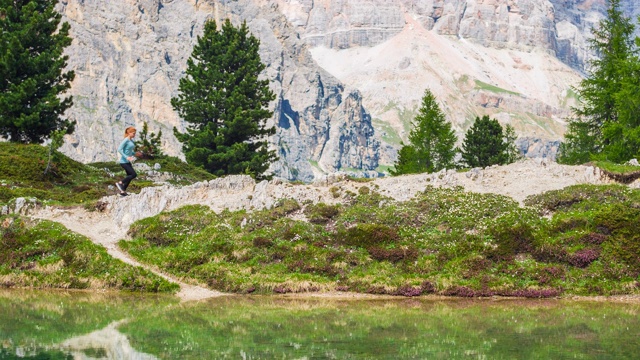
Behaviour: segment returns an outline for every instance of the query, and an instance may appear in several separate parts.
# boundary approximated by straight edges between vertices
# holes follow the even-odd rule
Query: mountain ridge
[[[287,179],[308,181],[339,170],[353,170],[372,177],[394,162],[400,141],[405,140],[420,97],[427,86],[434,92],[461,139],[475,116],[489,115],[516,128],[520,148],[531,156],[554,157],[576,97],[570,88],[580,81],[590,55],[585,43],[591,25],[597,23],[606,9],[601,1],[553,0],[490,1],[460,0],[451,1],[415,0],[388,1],[380,0],[315,1],[264,0],[212,1],[176,0],[119,0],[103,4],[69,0],[58,4],[65,21],[70,22],[74,41],[68,50],[69,68],[77,71],[71,92],[76,102],[66,115],[78,123],[75,134],[68,136],[61,151],[80,162],[110,161],[124,128],[149,123],[149,131],[163,131],[162,147],[168,155],[181,156],[180,146],[170,129],[184,130],[185,124],[169,106],[192,48],[205,20],[230,18],[235,25],[244,21],[261,42],[260,56],[267,67],[264,74],[278,98],[271,105],[277,133],[268,140],[281,158],[270,168],[276,176]],[[640,14],[640,6],[629,0],[622,1],[626,14]],[[374,56],[378,48],[387,46],[388,51]],[[530,151],[526,144],[545,144]],[[405,51],[403,56],[393,60],[393,54]],[[377,67],[363,66],[366,60]]]

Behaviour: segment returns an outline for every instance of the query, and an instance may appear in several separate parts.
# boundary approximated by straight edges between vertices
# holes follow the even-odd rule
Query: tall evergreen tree
[[[481,118],[476,117],[473,125],[466,133],[463,141],[461,153],[463,163],[472,168],[477,167],[485,167],[493,165],[500,165],[507,164],[510,159],[510,147],[502,127],[498,121],[490,118],[486,115]]]
[[[219,31],[214,21],[205,22],[203,35],[199,38],[187,63],[186,76],[179,82],[179,95],[171,100],[173,107],[188,124],[186,133],[179,133],[174,127],[174,134],[183,145],[183,151],[188,162],[201,167],[216,175],[235,174],[248,174],[260,178],[276,158],[275,151],[269,150],[266,137],[275,133],[275,127],[266,127],[266,121],[272,116],[272,112],[267,109],[268,103],[276,98],[268,86],[268,80],[259,80],[259,75],[266,68],[259,56],[259,40],[249,33],[246,23],[235,28],[227,18]]]
[[[640,159],[640,60],[636,54],[626,64],[627,68],[626,72],[627,76],[623,79],[620,90],[616,95],[616,103],[618,110],[619,120],[615,123],[607,124],[603,129],[604,136],[612,139],[611,143],[603,149],[606,158],[612,161],[620,163],[629,160],[633,158]],[[640,46],[640,39],[636,38],[637,48]]]
[[[0,0],[0,135],[13,142],[28,143],[42,143],[55,131],[73,132],[75,123],[61,118],[66,110],[72,105],[72,97],[61,99],[60,95],[70,88],[74,75],[73,71],[62,72],[67,64],[68,56],[63,55],[64,49],[72,43],[69,34],[70,25],[66,22],[61,24],[61,14],[57,13],[54,8],[58,0]]]
[[[412,129],[409,135],[409,144],[403,146],[399,152],[399,156],[395,166],[395,170],[390,171],[392,175],[427,172],[435,172],[442,169],[454,167],[454,158],[456,153],[455,146],[457,139],[450,122],[447,122],[445,116],[438,105],[434,95],[427,89],[422,99],[422,104],[418,114],[412,123]]]
[[[607,16],[600,22],[598,27],[592,30],[593,37],[590,41],[590,47],[598,56],[589,63],[590,75],[583,79],[576,90],[581,102],[579,106],[573,109],[575,117],[569,120],[569,124],[564,142],[561,146],[558,161],[566,163],[581,163],[586,162],[602,153],[602,157],[608,158],[609,150],[618,153],[615,149],[620,146],[621,134],[625,130],[619,126],[619,93],[625,82],[631,77],[629,62],[634,61],[637,51],[633,41],[634,26],[631,22],[620,10],[620,0],[611,0],[607,12]]]

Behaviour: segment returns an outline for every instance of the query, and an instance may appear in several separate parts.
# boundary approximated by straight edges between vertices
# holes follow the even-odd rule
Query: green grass
[[[395,166],[393,165],[379,165],[376,169],[377,172],[383,173],[388,175],[390,172],[390,170],[395,170]]]
[[[392,145],[400,145],[402,141],[400,136],[392,126],[385,122],[379,119],[372,119],[372,124],[377,132],[381,134],[381,139],[385,142]]]
[[[179,287],[141,268],[129,265],[108,255],[104,247],[92,243],[89,239],[71,232],[61,225],[50,221],[32,221],[17,217],[2,216],[0,220],[1,224],[0,231],[0,287],[16,288],[105,289],[154,292],[173,292]]]
[[[479,80],[475,80],[476,89],[485,90],[496,93],[505,93],[520,96],[520,94],[516,92],[505,89],[486,83]]]
[[[350,195],[346,205],[307,204],[302,206],[309,222],[287,217],[298,206],[281,204],[273,209],[249,213],[244,211],[215,214],[205,207],[191,206],[137,222],[131,228],[132,241],[122,241],[119,245],[141,261],[163,268],[177,276],[191,278],[222,291],[244,293],[276,293],[339,290],[378,294],[412,295],[432,293],[461,296],[507,295],[533,297],[546,297],[564,294],[601,295],[639,293],[640,262],[635,256],[640,250],[634,224],[640,223],[640,191],[620,186],[574,186],[528,199],[528,207],[522,208],[512,199],[497,195],[468,193],[460,189],[429,188],[410,202],[396,202],[370,190]]]
[[[600,169],[608,171],[612,173],[617,173],[621,175],[629,174],[634,173],[640,171],[640,167],[626,164],[618,164],[607,161],[594,161],[592,164]]]
[[[45,175],[46,166],[49,161],[48,148],[38,145],[28,145],[0,142],[0,204],[6,204],[20,197],[31,198],[36,198],[40,201],[50,204],[72,205],[81,204],[92,204],[102,197],[115,194],[114,183],[125,175],[123,170],[116,162],[108,162],[96,163],[86,165],[71,159],[56,151],[51,163],[51,170]],[[169,157],[150,160],[141,160],[152,167],[156,162],[161,165],[161,171],[173,174],[172,183],[182,185],[190,184],[194,182],[213,179],[214,176],[203,170],[185,163],[176,158]],[[138,178],[132,182],[129,191],[138,192],[141,188],[156,185],[144,174],[139,174]]]
[[[121,241],[120,246],[142,262],[155,265],[179,277],[191,278],[218,290],[241,293],[278,293],[335,290],[411,296],[430,293],[463,296],[513,295],[534,297],[564,294],[636,294],[640,292],[640,240],[635,229],[640,221],[640,190],[618,185],[580,185],[527,198],[525,207],[504,196],[468,193],[461,188],[451,189],[428,188],[410,201],[398,202],[378,194],[376,186],[364,186],[356,193],[335,188],[333,198],[341,198],[342,205],[299,203],[285,198],[271,209],[251,212],[242,211],[215,213],[203,206],[190,206],[136,222],[130,229],[132,241]],[[172,291],[174,287],[144,271],[126,266],[110,258],[102,248],[54,223],[29,221],[4,216],[1,220],[0,278],[5,286],[80,288],[107,288],[152,291]],[[43,175],[48,150],[43,146],[0,143],[0,203],[7,203],[18,197],[33,196],[44,202],[70,205],[94,201],[108,192],[108,186],[122,175],[116,163],[80,164],[58,153],[51,173]],[[213,177],[172,157],[149,161],[161,163],[161,171],[175,170],[174,181],[188,183]],[[596,163],[604,170],[625,176],[636,174],[636,168],[605,163]],[[134,191],[154,183],[142,175],[131,184]]]
[[[595,166],[601,169],[606,176],[615,181],[620,183],[627,184],[631,183],[639,178],[640,178],[640,167],[626,164],[617,164],[607,161],[594,161],[591,165]]]
[[[562,101],[562,106],[566,106],[571,100],[575,100],[575,102],[579,102],[580,100],[580,98],[573,88],[568,88],[566,92],[566,96],[565,97]]]
[[[104,172],[82,164],[56,152],[50,171],[45,175],[45,170],[48,160],[48,148],[38,145],[25,145],[0,142],[0,203],[4,203],[19,197],[35,197],[41,200],[49,200],[62,203],[79,203],[98,198],[107,194],[107,183],[111,183],[109,176]]]

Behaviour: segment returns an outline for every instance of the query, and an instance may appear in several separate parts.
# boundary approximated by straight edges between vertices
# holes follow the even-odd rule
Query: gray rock
[[[460,47],[470,42],[487,48],[552,54],[577,71],[583,72],[587,63],[594,55],[588,48],[591,27],[600,20],[607,9],[602,1],[586,2],[579,0],[508,0],[503,1],[457,0],[330,0],[321,2],[309,0],[235,1],[140,0],[134,5],[123,0],[105,2],[63,1],[57,5],[65,21],[70,22],[73,44],[65,50],[76,76],[69,94],[74,97],[74,106],[64,115],[78,122],[75,133],[66,137],[62,152],[81,162],[111,161],[126,126],[148,123],[150,132],[163,131],[162,148],[169,155],[181,157],[181,145],[173,135],[172,128],[185,131],[186,125],[171,108],[170,99],[178,94],[179,79],[185,75],[186,62],[206,20],[230,18],[235,25],[244,21],[261,42],[260,57],[267,67],[264,73],[277,97],[270,107],[275,113],[269,121],[278,131],[268,140],[280,159],[269,168],[272,175],[285,179],[306,181],[341,170],[374,171],[381,162],[392,164],[397,156],[398,145],[383,143],[372,125],[372,112],[398,102],[398,111],[409,114],[415,111],[404,93],[393,99],[385,93],[376,93],[382,104],[363,98],[362,89],[349,88],[318,65],[309,51],[319,46],[343,50],[377,46],[408,31],[429,31],[439,35],[458,38]],[[561,135],[563,125],[556,122],[567,117],[569,107],[526,98],[519,94],[476,89],[472,78],[483,78],[484,74],[468,73],[454,79],[436,78],[427,85],[438,88],[451,88],[454,95],[462,88],[470,88],[459,98],[447,97],[443,109],[453,117],[458,135],[464,133],[465,119],[456,119],[472,112],[493,114],[504,124],[524,113],[526,118],[518,130],[522,138],[520,149],[528,156],[554,159],[557,148],[554,143]],[[389,86],[415,88],[416,84],[398,84],[394,76],[398,71],[411,72],[424,60],[405,56],[395,65]],[[632,18],[640,12],[640,4],[633,0],[622,0],[622,10]],[[525,59],[516,64],[524,72],[533,70]],[[417,49],[436,45],[426,42],[410,45]],[[483,57],[463,60],[472,64],[487,61]],[[547,121],[549,128],[538,125],[537,121]],[[556,88],[559,97],[570,97]],[[543,134],[535,133],[544,127]],[[366,79],[375,83],[377,78]]]
[[[38,203],[36,198],[28,198],[20,197],[15,199],[14,207],[12,212],[9,207],[9,212],[18,214],[25,215],[29,214],[38,204]]]
[[[251,32],[261,39],[260,55],[267,67],[265,74],[278,98],[272,105],[274,113],[271,123],[277,126],[277,134],[270,140],[281,159],[270,170],[277,176],[308,181],[315,177],[310,161],[317,163],[326,173],[344,167],[372,170],[378,166],[378,142],[374,138],[369,116],[362,106],[360,97],[356,91],[345,91],[344,86],[314,63],[306,46],[276,6],[245,0],[230,2],[203,3],[180,0],[170,1],[148,0],[134,7],[119,0],[105,3],[79,2],[61,2],[59,9],[70,24],[74,41],[68,49],[69,67],[77,73],[70,93],[76,102],[66,115],[78,122],[75,133],[67,138],[62,152],[81,162],[105,161],[111,159],[126,127],[132,125],[140,127],[146,121],[151,132],[163,131],[163,151],[169,155],[181,156],[181,146],[173,136],[172,127],[183,131],[186,125],[171,108],[170,99],[178,94],[178,81],[183,75],[187,60],[206,19],[215,18],[219,22],[228,16],[236,24],[246,20]]]

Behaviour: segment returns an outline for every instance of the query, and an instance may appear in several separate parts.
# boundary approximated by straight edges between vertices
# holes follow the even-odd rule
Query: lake
[[[128,294],[2,290],[0,294],[0,359],[621,359],[640,359],[640,304],[561,300],[431,299],[401,298],[389,300],[350,300],[311,298],[287,298],[272,296],[227,296],[200,302],[180,303],[175,297]]]

